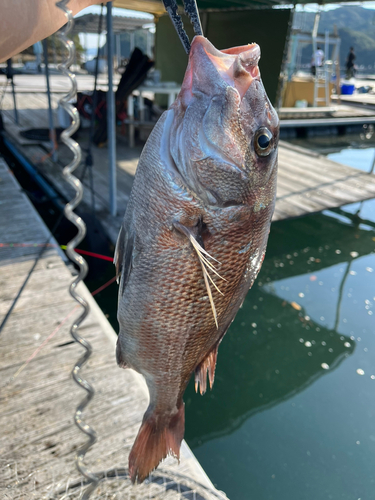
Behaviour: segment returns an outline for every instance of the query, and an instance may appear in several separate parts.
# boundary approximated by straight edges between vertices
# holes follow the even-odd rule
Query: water
[[[350,134],[338,137],[326,136],[314,136],[307,139],[294,139],[289,141],[297,145],[311,149],[325,155],[329,158],[335,161],[363,171],[370,172],[374,165],[375,159],[375,131],[373,125],[364,125],[362,131],[357,134]]]
[[[192,383],[186,393],[186,438],[201,464],[217,487],[225,491],[231,500],[254,498],[258,500],[303,500],[332,499],[353,500],[373,498],[375,483],[373,471],[375,463],[375,325],[375,199],[304,218],[278,222],[272,225],[266,258],[259,276],[220,347],[214,389],[203,397],[196,395]],[[348,150],[346,145],[337,145],[336,159],[356,168],[369,169],[373,160],[374,149],[354,148]]]

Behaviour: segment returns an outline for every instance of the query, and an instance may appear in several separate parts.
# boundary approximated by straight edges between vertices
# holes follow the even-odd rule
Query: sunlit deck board
[[[274,220],[296,217],[330,208],[334,208],[350,203],[364,200],[375,196],[375,176],[334,162],[315,152],[291,145],[281,140],[279,148],[279,169],[277,199]],[[117,196],[118,214],[113,218],[109,213],[109,186],[107,148],[93,148],[94,162],[93,175],[96,209],[104,228],[111,240],[115,243],[123,215],[129,198],[132,182],[141,148],[128,148],[120,135],[117,147]],[[20,127],[14,124],[12,113],[12,96],[8,93],[4,100],[4,117],[5,125],[11,139],[36,166],[52,185],[68,199],[71,195],[71,191],[63,179],[61,166],[67,163],[69,156],[61,145],[59,149],[60,164],[56,166],[46,155],[46,151],[39,146],[19,137],[19,129],[35,126],[33,115],[35,108],[39,105],[44,112],[44,122],[37,125],[47,127],[46,99],[43,94],[34,93],[29,105],[29,94],[23,92],[17,96],[20,112]],[[85,181],[84,205],[88,208],[92,205],[87,175]],[[84,150],[87,145],[85,134],[81,134],[79,140]],[[53,104],[56,109],[58,95],[53,95]]]
[[[56,246],[49,247],[41,255],[41,246],[5,247],[6,243],[56,243],[5,164],[0,157],[0,232],[1,236],[0,259],[0,326],[7,316],[0,337],[0,498],[16,500],[34,498],[41,500],[54,491],[63,491],[58,498],[65,492],[69,479],[72,483],[79,477],[74,465],[74,456],[77,449],[85,440],[73,423],[73,415],[76,405],[83,399],[85,392],[77,387],[70,375],[73,365],[84,350],[72,342],[69,332],[70,325],[79,312],[79,306],[64,324],[64,319],[77,305],[67,292],[72,276]],[[96,396],[85,412],[85,419],[98,432],[98,442],[88,454],[87,462],[90,467],[98,471],[116,467],[127,467],[127,456],[140,424],[147,402],[147,397],[138,376],[130,370],[122,370],[117,367],[114,356],[116,335],[85,286],[81,286],[80,292],[90,304],[91,310],[81,329],[81,334],[92,344],[94,353],[83,375],[96,387]],[[183,444],[181,465],[170,458],[159,468],[170,477],[177,473],[188,477],[192,490],[200,491],[194,481],[210,486],[210,482],[185,444]],[[138,495],[133,498],[164,498],[160,488],[152,484],[137,488]],[[129,480],[121,480],[116,486],[120,491],[120,486],[127,498]],[[108,492],[104,484],[99,493],[91,498],[104,498]],[[180,499],[180,494],[172,488],[167,498]],[[50,336],[49,340],[36,355],[36,350]],[[209,493],[202,498],[218,498],[215,494]]]
[[[335,208],[350,203],[357,202],[375,197],[375,175],[351,168],[328,159],[324,156],[286,143],[281,141],[279,151],[279,165],[278,188],[274,220],[279,220],[290,217],[296,217],[330,208]]]

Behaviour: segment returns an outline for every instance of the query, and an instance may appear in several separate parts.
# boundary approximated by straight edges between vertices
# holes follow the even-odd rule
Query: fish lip
[[[200,35],[196,35],[191,43],[190,58],[196,50],[196,45],[203,46],[204,50],[212,55],[219,57],[223,57],[225,55],[239,55],[250,50],[254,51],[254,62],[258,63],[260,56],[260,48],[258,44],[254,43],[249,44],[240,46],[233,47],[228,49],[219,50],[205,37]]]

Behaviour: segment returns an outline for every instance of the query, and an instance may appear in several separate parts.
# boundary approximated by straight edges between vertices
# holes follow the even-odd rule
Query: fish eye
[[[272,150],[273,142],[273,138],[271,133],[266,127],[262,127],[256,131],[254,143],[255,150],[258,156],[268,156]]]

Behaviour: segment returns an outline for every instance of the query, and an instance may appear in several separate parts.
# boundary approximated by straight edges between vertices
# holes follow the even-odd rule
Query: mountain
[[[375,70],[375,11],[352,5],[353,6],[343,6],[333,10],[322,12],[319,25],[319,33],[323,34],[327,31],[333,34],[335,25],[337,26],[338,32],[341,39],[340,52],[340,67],[344,68],[347,55],[351,46],[355,49],[356,58],[355,62],[361,72],[367,72]],[[296,12],[294,17],[293,28],[306,32],[312,32],[315,14],[308,12]],[[302,66],[310,64],[312,49],[312,45],[303,47],[301,62]],[[327,60],[330,54],[326,55]]]

